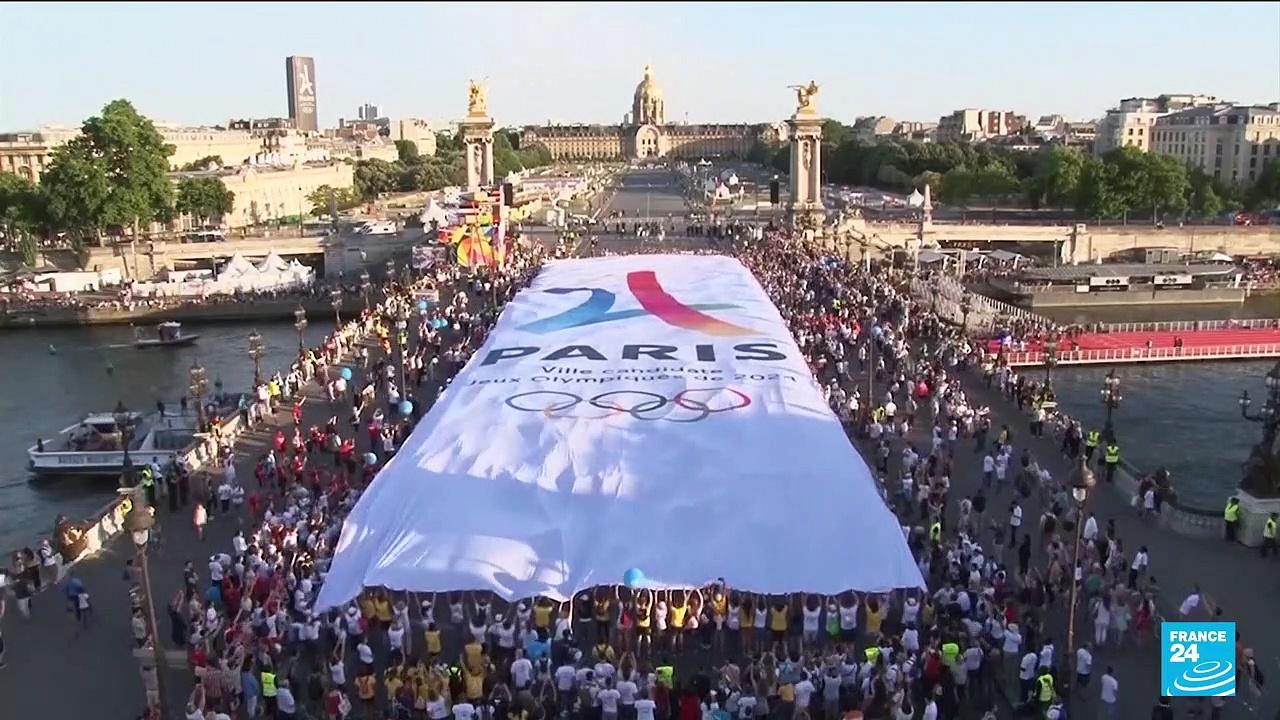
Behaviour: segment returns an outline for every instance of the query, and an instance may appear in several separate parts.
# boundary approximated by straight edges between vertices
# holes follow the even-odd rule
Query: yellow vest
[[[1239,517],[1239,507],[1238,502],[1234,504],[1228,504],[1224,511],[1223,517],[1226,522],[1237,522]]]
[[[1263,533],[1263,538],[1274,539],[1276,536],[1277,524],[1274,519],[1268,518],[1264,526]]]
[[[655,673],[657,682],[661,685],[669,688],[673,686],[674,668],[668,664],[657,668]]]
[[[1100,433],[1096,430],[1092,430],[1087,434],[1086,441],[1086,446],[1090,448],[1095,448],[1099,444],[1100,438]]]
[[[1120,449],[1118,445],[1114,444],[1107,445],[1105,456],[1105,462],[1109,464],[1118,463],[1120,458]]]
[[[942,525],[938,522],[936,522],[931,525],[929,532],[930,539],[935,542],[939,541],[942,533]]]
[[[1051,702],[1054,692],[1054,682],[1052,676],[1044,674],[1036,678],[1039,685],[1038,701],[1043,702]]]
[[[263,671],[261,674],[261,684],[264,697],[274,697],[277,695],[276,682],[276,677],[274,673]]]

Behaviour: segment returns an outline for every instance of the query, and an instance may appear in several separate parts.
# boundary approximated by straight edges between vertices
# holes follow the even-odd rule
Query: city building
[[[368,121],[375,121],[380,118],[384,117],[381,107],[377,105],[367,103],[357,109],[357,115],[358,119]]]
[[[436,155],[436,134],[429,122],[423,119],[411,118],[392,120],[390,127],[390,137],[392,141],[406,140],[414,143],[420,155],[432,156]]]
[[[1064,118],[1058,114],[1050,114],[1052,115],[1041,116],[1032,127],[1033,133],[1040,138],[1047,140],[1061,139],[1065,137],[1067,124]]]
[[[1065,130],[1065,142],[1068,146],[1086,149],[1092,149],[1096,140],[1098,123],[1091,121],[1084,122],[1067,122]]]
[[[1222,102],[1212,96],[1184,94],[1166,94],[1151,98],[1136,97],[1123,99],[1117,107],[1109,110],[1098,126],[1093,148],[1096,155],[1101,155],[1119,147],[1133,146],[1145,152],[1149,148],[1151,130],[1157,119],[1167,114],[1189,108],[1218,105]]]
[[[852,127],[853,134],[862,139],[868,140],[883,136],[894,135],[899,125],[893,118],[886,116],[867,116],[856,119]]]
[[[36,131],[25,131],[6,133],[0,133],[0,172],[12,173],[37,183],[48,163],[53,149],[78,135],[79,129],[56,127],[43,127]]]
[[[671,157],[693,159],[718,156],[744,156],[756,141],[777,132],[770,128],[749,124],[689,124],[667,123],[664,96],[654,77],[652,67],[646,66],[644,78],[635,89],[631,110],[619,125],[584,124],[532,126],[526,127],[521,134],[521,146],[544,145],[555,159],[610,159]]]
[[[282,132],[297,129],[294,120],[290,118],[274,117],[270,118],[231,119],[227,121],[227,129],[252,131],[258,133]]]
[[[1010,111],[967,108],[955,111],[949,115],[940,118],[936,131],[936,140],[981,141],[996,137],[1018,134],[1026,125],[1026,118]]]
[[[218,157],[221,165],[232,166],[252,162],[254,157],[263,151],[264,138],[250,130],[235,130],[210,127],[187,127],[155,123],[156,128],[165,143],[174,148],[168,159],[171,170],[181,170],[194,161],[209,157]]]
[[[338,189],[351,188],[354,183],[353,166],[347,163],[336,162],[324,164],[309,164],[283,168],[246,166],[208,170],[171,173],[169,177],[175,183],[186,177],[218,177],[234,195],[233,211],[219,219],[214,219],[214,223],[232,229],[254,225],[289,217],[293,218],[310,210],[312,206],[307,197],[323,185]]]
[[[1255,182],[1268,163],[1275,162],[1280,153],[1280,103],[1262,106],[1222,104],[1192,107],[1167,114],[1156,119],[1149,131],[1150,151],[1173,156],[1188,165],[1200,168],[1214,177],[1228,182],[1249,185]]]
[[[319,130],[316,102],[315,65],[313,58],[304,56],[288,56],[286,61],[288,116],[294,123],[295,128],[304,132],[315,132]]]

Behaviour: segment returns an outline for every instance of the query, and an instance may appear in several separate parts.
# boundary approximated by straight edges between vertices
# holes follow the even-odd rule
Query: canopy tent
[[[231,257],[218,273],[217,278],[218,280],[238,278],[245,275],[257,274],[257,269],[253,263],[237,253]]]
[[[735,259],[717,256],[652,255],[552,261],[504,310],[490,336],[363,494],[346,520],[316,607],[339,606],[370,585],[417,591],[490,590],[507,599],[543,595],[562,600],[587,587],[620,584],[627,569],[638,568],[652,587],[693,587],[723,577],[734,587],[761,593],[875,591],[924,585],[897,520],[879,496],[874,479],[824,400],[783,319],[754,277]]]
[[[286,260],[272,250],[257,266],[257,270],[264,273],[289,270],[290,265]]]
[[[907,206],[914,208],[922,207],[924,202],[924,197],[919,190],[914,190],[907,199]]]

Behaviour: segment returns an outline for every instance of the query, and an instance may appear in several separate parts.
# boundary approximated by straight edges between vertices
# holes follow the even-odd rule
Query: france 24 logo
[[[1161,626],[1161,684],[1164,695],[1174,697],[1232,697],[1236,695],[1235,634],[1235,622],[1163,622]]]

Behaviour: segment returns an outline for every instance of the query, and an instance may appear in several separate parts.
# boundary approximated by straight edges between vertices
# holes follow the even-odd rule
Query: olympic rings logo
[[[625,414],[637,420],[648,421],[664,420],[670,422],[686,423],[699,422],[715,414],[729,412],[746,408],[752,403],[751,397],[739,390],[728,387],[687,388],[670,397],[653,392],[637,390],[619,390],[606,392],[587,398],[566,391],[542,390],[519,393],[506,398],[505,405],[521,412],[540,413],[548,419],[564,419],[602,420]],[[585,403],[581,413],[576,410]]]

